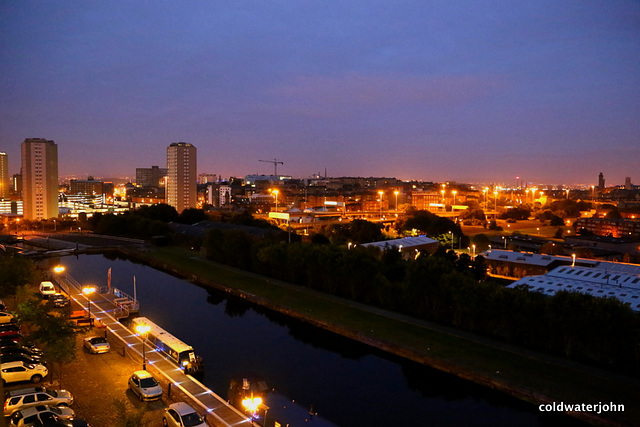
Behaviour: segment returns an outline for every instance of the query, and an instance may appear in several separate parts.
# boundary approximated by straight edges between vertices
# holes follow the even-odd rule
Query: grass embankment
[[[441,326],[408,318],[329,296],[308,289],[286,284],[210,262],[177,248],[162,248],[151,252],[134,254],[139,258],[153,265],[175,272],[204,285],[216,287],[338,333],[390,352],[502,391],[534,403],[548,403],[553,402],[598,404],[598,402],[624,404],[625,412],[595,413],[576,413],[572,415],[596,424],[623,425],[640,425],[640,381],[579,364],[573,363],[502,344],[494,341]]]

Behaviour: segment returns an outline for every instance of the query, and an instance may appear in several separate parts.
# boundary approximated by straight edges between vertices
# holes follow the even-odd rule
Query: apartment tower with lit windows
[[[165,186],[167,203],[172,206],[180,213],[186,208],[197,208],[197,152],[196,147],[191,144],[183,142],[171,143],[167,150],[167,181]]]
[[[8,160],[6,152],[0,152],[0,199],[8,198],[10,193],[10,185],[8,167]]]
[[[38,220],[58,217],[58,155],[57,146],[54,141],[38,138],[28,138],[21,144],[22,162],[22,190],[24,219]]]

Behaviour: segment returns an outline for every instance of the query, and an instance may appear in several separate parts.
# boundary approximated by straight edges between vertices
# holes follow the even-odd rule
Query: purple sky
[[[58,145],[61,175],[134,176],[136,167],[166,166],[166,148],[171,142],[186,141],[198,147],[198,171],[231,176],[272,172],[274,167],[258,159],[281,159],[279,172],[301,178],[326,169],[330,176],[392,176],[408,179],[514,183],[516,175],[534,183],[597,184],[597,173],[604,172],[608,185],[622,184],[626,175],[640,185],[640,2],[624,0],[537,0],[532,2],[459,0],[353,1],[346,0],[148,1],[21,1],[0,1],[0,150],[8,153],[11,173],[19,172],[20,144],[27,137],[54,139]]]

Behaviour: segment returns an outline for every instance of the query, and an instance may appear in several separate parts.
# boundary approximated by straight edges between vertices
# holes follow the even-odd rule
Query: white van
[[[40,283],[39,290],[40,293],[43,298],[47,298],[50,296],[55,294],[56,292],[55,288],[52,282],[48,281],[44,281]]]

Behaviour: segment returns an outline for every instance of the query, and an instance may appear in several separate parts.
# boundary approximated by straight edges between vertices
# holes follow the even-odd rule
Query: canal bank
[[[624,403],[626,412],[602,414],[591,412],[575,412],[570,415],[592,423],[606,425],[634,425],[640,420],[636,405],[639,395],[638,381],[585,366],[511,347],[475,336],[331,297],[306,289],[238,271],[203,260],[193,253],[185,253],[173,247],[145,252],[127,251],[126,255],[138,261],[188,279],[202,286],[214,288],[256,303],[322,328],[399,356],[424,364],[537,404],[555,402],[596,404],[600,402]]]

